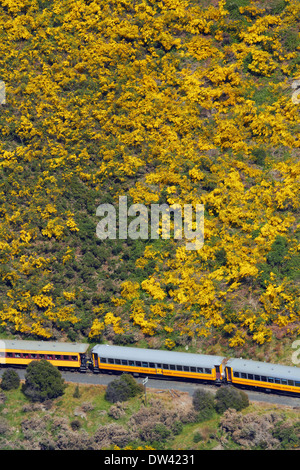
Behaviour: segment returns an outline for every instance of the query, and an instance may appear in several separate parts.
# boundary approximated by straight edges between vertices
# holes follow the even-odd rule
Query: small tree
[[[38,361],[33,361],[28,365],[25,376],[25,382],[22,386],[22,391],[27,397],[33,401],[44,401],[48,399],[52,399],[62,395],[66,386],[59,370],[49,362],[43,359]]]
[[[216,400],[216,408],[217,412],[221,414],[224,413],[227,409],[231,408],[239,411],[249,406],[249,399],[246,393],[231,386],[223,386],[218,389],[215,396]]]
[[[13,369],[9,369],[4,371],[2,378],[1,385],[1,389],[6,391],[14,389],[18,389],[20,385],[20,380],[19,376],[16,371],[13,370]]]
[[[73,395],[73,398],[80,398],[81,396],[79,389],[79,387],[80,386],[76,385]]]
[[[212,393],[199,389],[194,392],[193,399],[193,405],[196,411],[198,411],[198,420],[200,421],[204,421],[208,419],[212,418],[215,412],[215,406],[214,397]]]
[[[132,397],[142,393],[143,391],[143,387],[135,381],[131,375],[123,373],[121,377],[114,380],[108,384],[105,395],[105,399],[110,402],[113,403],[125,401]]]

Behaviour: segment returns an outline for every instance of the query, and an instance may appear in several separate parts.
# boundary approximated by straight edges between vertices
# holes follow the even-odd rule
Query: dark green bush
[[[80,386],[76,385],[73,395],[73,398],[80,398],[81,396],[79,389],[79,387]]]
[[[105,399],[110,402],[113,403],[125,401],[129,399],[142,393],[143,389],[142,385],[138,384],[131,375],[123,373],[121,377],[114,380],[108,384],[105,395]]]
[[[278,235],[275,240],[271,247],[271,249],[267,255],[267,263],[273,267],[282,265],[284,257],[288,254],[288,242],[286,238],[282,236]]]
[[[300,444],[300,423],[298,422],[292,425],[286,422],[280,422],[276,424],[275,428],[272,433],[273,437],[279,440],[281,445],[281,448],[284,449],[299,448]]]
[[[197,420],[200,421],[204,421],[209,419],[212,418],[215,412],[215,407],[214,396],[209,392],[199,389],[194,392],[193,399],[193,405],[198,414]]]
[[[239,411],[249,406],[249,401],[248,397],[246,393],[231,386],[221,386],[218,390],[215,396],[216,402],[215,407],[217,412],[220,414],[224,413],[227,409],[231,408]]]
[[[2,390],[6,390],[6,391],[14,389],[18,389],[20,385],[20,379],[18,373],[12,369],[7,369],[9,370],[5,370],[2,376],[1,387]]]
[[[225,266],[227,262],[227,258],[225,249],[222,247],[220,250],[216,251],[215,256],[216,261],[218,265],[223,266]]]
[[[27,368],[25,376],[25,382],[22,386],[22,392],[32,401],[43,401],[63,395],[66,386],[59,370],[49,362],[44,359],[30,362]]]
[[[197,443],[203,440],[203,437],[201,433],[197,431],[197,433],[196,431],[193,437],[193,442],[196,443]]]
[[[70,425],[73,431],[76,431],[80,429],[81,427],[81,422],[77,419],[73,420],[70,424]]]
[[[130,334],[126,334],[118,335],[114,340],[116,345],[124,345],[131,344],[135,342],[134,335],[129,333]]]
[[[254,149],[253,149],[252,153],[255,158],[255,163],[261,166],[264,166],[265,160],[267,156],[265,149],[261,148],[256,148]]]
[[[181,433],[183,429],[183,425],[181,421],[175,421],[171,427],[171,431],[172,431],[174,435],[177,435]]]

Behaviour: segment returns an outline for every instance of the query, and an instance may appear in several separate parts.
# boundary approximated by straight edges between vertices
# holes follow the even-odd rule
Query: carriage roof
[[[89,344],[83,343],[77,343],[55,342],[42,341],[18,340],[0,340],[0,349],[4,350],[6,349],[20,351],[46,351],[51,352],[80,353],[85,353],[89,346]]]
[[[298,367],[287,366],[271,363],[255,361],[251,360],[239,359],[231,359],[227,362],[226,366],[232,367],[233,371],[244,373],[250,373],[262,376],[295,380],[300,380],[300,368]]]
[[[92,349],[92,353],[96,353],[100,357],[124,360],[128,360],[148,362],[152,362],[158,364],[163,364],[161,363],[199,367],[205,367],[212,368],[216,365],[220,365],[224,357],[190,353],[184,352],[175,352],[151,349],[146,349],[131,347],[125,347],[109,345],[97,345]]]

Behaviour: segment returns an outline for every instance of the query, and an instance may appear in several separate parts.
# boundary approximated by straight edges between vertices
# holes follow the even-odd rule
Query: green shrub
[[[265,160],[267,156],[266,150],[262,148],[256,148],[252,150],[252,153],[255,158],[255,162],[257,165],[264,166]]]
[[[212,418],[215,412],[215,405],[214,398],[212,394],[212,393],[199,389],[194,392],[193,399],[193,405],[198,414],[197,420],[200,421],[204,421],[209,419]]]
[[[284,257],[288,254],[288,242],[286,238],[282,236],[278,235],[273,243],[271,247],[271,249],[267,255],[267,261],[269,265],[273,267],[282,265]]]
[[[181,421],[176,421],[172,424],[171,428],[171,432],[172,431],[174,435],[177,435],[181,433],[183,429],[183,425]]]
[[[203,440],[203,437],[201,433],[197,431],[197,432],[194,433],[193,440],[194,443],[197,443]]]
[[[43,401],[63,395],[66,386],[59,370],[49,362],[44,359],[30,362],[27,368],[25,376],[25,382],[22,386],[22,391],[31,401]]]
[[[279,440],[281,445],[281,448],[284,449],[299,448],[300,444],[300,423],[298,422],[290,426],[289,423],[283,422],[276,423],[275,428],[272,433],[273,437]]]
[[[154,440],[163,441],[164,441],[170,436],[171,432],[163,423],[157,423],[154,428],[155,437],[156,439]]]
[[[129,399],[142,393],[143,389],[142,385],[138,384],[131,375],[123,373],[121,377],[114,380],[108,384],[105,395],[105,399],[110,402],[113,403],[125,401]]]
[[[80,398],[81,396],[79,389],[79,387],[80,386],[76,385],[73,395],[73,398]]]
[[[81,424],[79,420],[77,419],[73,420],[70,424],[70,425],[73,431],[76,431],[80,429],[81,428]]]
[[[216,406],[215,404],[216,411],[220,414],[224,413],[227,409],[231,408],[239,411],[249,406],[249,401],[248,397],[246,393],[231,386],[221,386],[218,390],[215,396],[216,402]]]
[[[222,247],[220,250],[216,251],[215,256],[216,261],[218,265],[223,266],[225,266],[227,262],[227,258],[225,249]]]
[[[5,370],[2,376],[1,387],[2,390],[7,390],[5,391],[16,389],[18,389],[20,385],[20,380],[19,376],[15,370],[11,369],[7,369],[9,370]]]

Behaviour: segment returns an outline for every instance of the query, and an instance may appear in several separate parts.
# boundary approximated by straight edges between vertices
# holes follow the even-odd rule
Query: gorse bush
[[[298,272],[296,264],[299,260],[299,104],[293,102],[291,84],[300,74],[298,54],[300,10],[299,0],[222,0],[215,2],[188,0],[158,1],[98,0],[0,0],[1,78],[6,84],[6,104],[1,105],[0,133],[0,322],[7,335],[17,335],[41,339],[66,337],[71,341],[88,337],[93,341],[135,338],[175,348],[187,338],[195,338],[198,348],[219,343],[225,347],[236,348],[270,342],[277,327],[297,337],[300,317]],[[99,221],[96,210],[100,204],[113,204],[118,215],[118,197],[128,196],[128,204],[143,204],[148,209],[154,204],[205,205],[205,243],[201,250],[187,250],[184,239],[142,239],[98,240],[95,229]],[[278,262],[278,246],[273,244],[278,236],[286,238],[288,250],[283,262]],[[234,322],[224,307],[233,297],[240,300],[234,304]],[[250,296],[257,308],[247,308]]]

